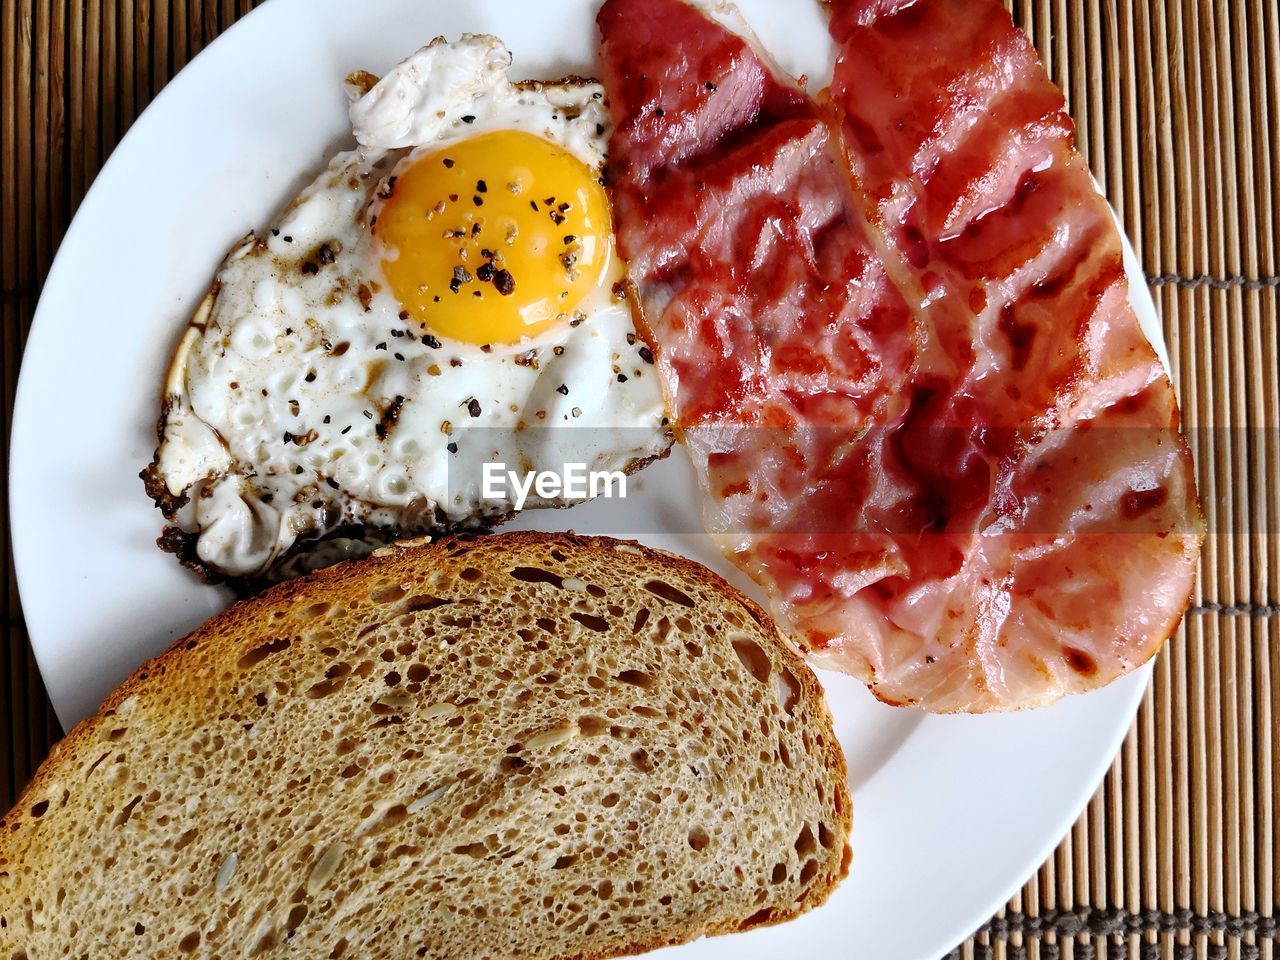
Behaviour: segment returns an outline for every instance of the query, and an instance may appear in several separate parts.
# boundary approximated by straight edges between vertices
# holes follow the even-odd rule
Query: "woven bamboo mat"
[[[1274,819],[1280,797],[1274,717],[1280,716],[1280,423],[1277,304],[1280,295],[1280,4],[1275,0],[1011,0],[1012,7],[1068,98],[1084,150],[1139,250],[1163,319],[1211,529],[1191,614],[1157,664],[1153,686],[1105,783],[1063,845],[1002,912],[951,955],[966,958],[1269,958],[1275,955],[1280,842]],[[0,356],[4,401],[2,495],[7,498],[7,437],[20,355],[41,283],[66,225],[104,158],[148,101],[189,58],[252,5],[254,0],[3,0],[0,28]],[[0,561],[4,628],[0,649],[0,807],[7,807],[58,732],[28,648],[7,551]]]

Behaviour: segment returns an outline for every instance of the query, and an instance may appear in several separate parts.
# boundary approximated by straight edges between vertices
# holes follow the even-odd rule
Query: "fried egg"
[[[514,513],[516,494],[493,496],[482,482],[484,463],[504,463],[510,470],[562,472],[572,462],[594,470],[633,470],[668,451],[671,439],[652,356],[635,331],[602,180],[610,122],[599,84],[578,80],[514,83],[506,79],[512,56],[495,37],[468,35],[453,43],[437,38],[379,80],[363,73],[348,78],[355,149],[338,154],[265,234],[248,236],[228,255],[177,349],[166,380],[159,449],[143,478],[173,525],[161,542],[204,569],[231,578],[277,578],[357,552],[399,535],[490,525]],[[529,506],[563,506],[569,499],[534,495]]]

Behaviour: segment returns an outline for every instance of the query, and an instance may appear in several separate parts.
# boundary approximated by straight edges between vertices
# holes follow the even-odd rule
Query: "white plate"
[[[12,440],[12,534],[27,625],[48,690],[64,725],[93,712],[103,695],[142,661],[229,603],[226,592],[202,585],[153,544],[162,523],[136,475],[151,457],[160,380],[175,339],[229,245],[251,228],[261,228],[348,136],[340,80],[352,69],[384,70],[436,34],[496,32],[514,49],[517,75],[546,76],[593,71],[595,0],[556,0],[535,4],[446,0],[273,0],[230,29],[165,89],[110,158],[68,232],[44,289],[24,361]],[[1146,669],[1101,691],[1023,715],[942,718],[878,705],[858,682],[824,674],[841,741],[846,749],[855,801],[854,867],[827,906],[790,924],[671,949],[661,955],[742,960],[823,951],[882,960],[934,960],[986,920],[1049,854],[1091,795],[1123,738],[1150,674]],[[700,534],[689,467],[680,451],[637,477],[627,499],[526,516],[517,526],[626,534],[655,530],[655,515],[672,534],[640,538],[700,560],[743,584]],[[741,0],[747,17],[787,69],[815,77],[814,89],[829,76],[830,48],[817,0],[796,4]],[[1135,306],[1155,343],[1160,337],[1153,305],[1130,251]]]

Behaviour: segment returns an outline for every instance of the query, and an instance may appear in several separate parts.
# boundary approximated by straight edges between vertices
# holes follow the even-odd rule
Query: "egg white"
[[[429,337],[407,318],[381,278],[367,225],[381,188],[399,167],[425,152],[489,130],[517,129],[536,134],[569,151],[600,176],[610,124],[600,85],[583,81],[513,84],[505,78],[511,56],[494,37],[467,36],[452,44],[437,38],[367,89],[350,107],[357,149],[338,154],[265,236],[249,236],[224,260],[211,293],[188,327],[168,372],[161,441],[148,485],[205,567],[236,578],[300,573],[296,546],[329,536],[328,549],[314,563],[361,551],[390,536],[490,524],[514,512],[514,493],[492,500],[481,496],[482,463],[503,462],[513,470],[563,470],[566,463],[582,462],[591,470],[632,469],[667,452],[671,443],[660,385],[626,303],[614,290],[621,266],[579,305],[575,319],[521,344],[487,348]],[[533,498],[527,506],[564,506],[567,500]],[[366,536],[331,537],[360,529]]]

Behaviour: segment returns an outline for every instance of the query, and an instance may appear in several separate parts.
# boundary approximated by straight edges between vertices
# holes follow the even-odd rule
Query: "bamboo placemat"
[[[1068,98],[1083,148],[1139,251],[1163,320],[1211,528],[1192,611],[1156,666],[1154,683],[1105,783],[1062,846],[1002,912],[951,955],[966,958],[1271,958],[1276,952],[1276,897],[1280,856],[1275,817],[1280,790],[1273,716],[1280,716],[1280,529],[1280,414],[1277,321],[1280,274],[1280,3],[1266,0],[1008,0]],[[6,497],[9,422],[21,351],[43,278],[67,223],[103,160],[142,108],[186,61],[252,5],[252,0],[3,0],[0,31],[0,334],[4,421],[0,496]],[[5,630],[0,650],[0,807],[6,808],[59,732],[29,652],[7,549],[0,565]],[[7,513],[0,511],[0,528],[7,542]]]

